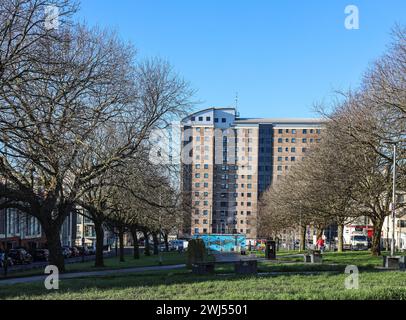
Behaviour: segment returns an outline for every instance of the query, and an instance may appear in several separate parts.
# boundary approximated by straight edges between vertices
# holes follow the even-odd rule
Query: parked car
[[[62,247],[62,251],[64,258],[70,258],[72,255],[72,253],[69,247]]]
[[[88,255],[95,255],[96,253],[96,251],[94,247],[91,247],[90,246],[86,247],[87,249]]]
[[[47,249],[35,249],[32,254],[34,261],[48,261],[49,259],[49,250]]]
[[[80,256],[85,255],[89,255],[89,251],[85,245],[85,247],[79,246],[75,247],[78,249],[79,253]]]
[[[2,250],[0,253],[0,267],[3,268],[4,266],[5,258],[5,254]],[[13,265],[13,261],[11,257],[8,257],[8,266],[12,266]]]
[[[80,253],[78,249],[79,248],[73,247],[68,248],[71,250],[71,257],[76,257],[80,256]]]
[[[20,248],[18,249],[13,249],[9,250],[9,255],[11,258],[14,264],[27,264],[31,263],[33,259],[32,256],[24,249]]]

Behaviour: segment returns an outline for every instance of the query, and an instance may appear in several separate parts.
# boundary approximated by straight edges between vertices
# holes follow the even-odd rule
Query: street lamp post
[[[7,277],[8,267],[8,230],[7,232],[8,224],[8,211],[6,207],[4,210],[4,236],[5,234],[4,241],[5,246],[4,251],[4,276]],[[6,176],[5,178],[4,185],[5,191],[7,191],[7,183],[8,181]],[[5,154],[7,154],[7,145],[5,145],[4,148]],[[4,140],[6,141],[6,136],[4,136]]]
[[[391,206],[392,213],[391,218],[392,216],[392,225],[391,246],[391,256],[395,256],[395,228],[396,208],[396,158],[397,146],[397,142],[393,141],[385,141],[386,144],[390,144],[393,145],[393,176],[392,197],[392,208]]]
[[[4,241],[5,240],[4,260],[3,264],[4,270],[4,276],[7,277],[8,265],[8,253],[7,232],[7,223],[8,225],[7,216],[7,209],[5,209],[4,212],[4,217],[5,215],[4,222],[5,226],[4,227],[5,237]]]
[[[391,252],[391,256],[394,256],[395,252],[395,224],[396,204],[396,150],[396,143],[393,143],[393,185],[392,204],[392,235]]]

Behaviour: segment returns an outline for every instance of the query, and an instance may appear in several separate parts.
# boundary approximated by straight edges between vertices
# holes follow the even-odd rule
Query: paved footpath
[[[181,269],[187,266],[184,264],[179,264],[177,265],[154,266],[144,267],[129,268],[117,269],[106,270],[83,272],[78,272],[66,273],[60,274],[60,279],[68,279],[88,277],[96,277],[108,275],[115,275],[120,274],[133,273],[153,271],[172,270]],[[47,275],[36,276],[15,278],[0,280],[0,285],[8,285],[22,283],[40,282],[44,281]]]

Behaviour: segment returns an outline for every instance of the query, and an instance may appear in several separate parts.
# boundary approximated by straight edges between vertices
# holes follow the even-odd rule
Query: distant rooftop
[[[240,124],[255,124],[259,123],[261,124],[265,124],[270,123],[268,124],[277,123],[283,124],[298,123],[302,123],[315,124],[322,123],[326,122],[326,120],[321,118],[237,118],[235,122],[235,123]]]
[[[238,111],[233,107],[211,107],[196,111],[190,114],[181,121],[184,121],[192,117],[205,112],[210,111],[232,110],[235,116],[234,124],[287,124],[285,125],[292,124],[306,124],[313,125],[322,124],[328,121],[326,119],[318,118],[245,118],[239,117]]]

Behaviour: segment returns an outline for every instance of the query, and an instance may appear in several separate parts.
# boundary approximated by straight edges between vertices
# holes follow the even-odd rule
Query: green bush
[[[192,267],[192,264],[201,262],[205,262],[206,258],[206,250],[204,242],[202,239],[193,239],[189,241],[187,251],[187,267],[190,268]]]

